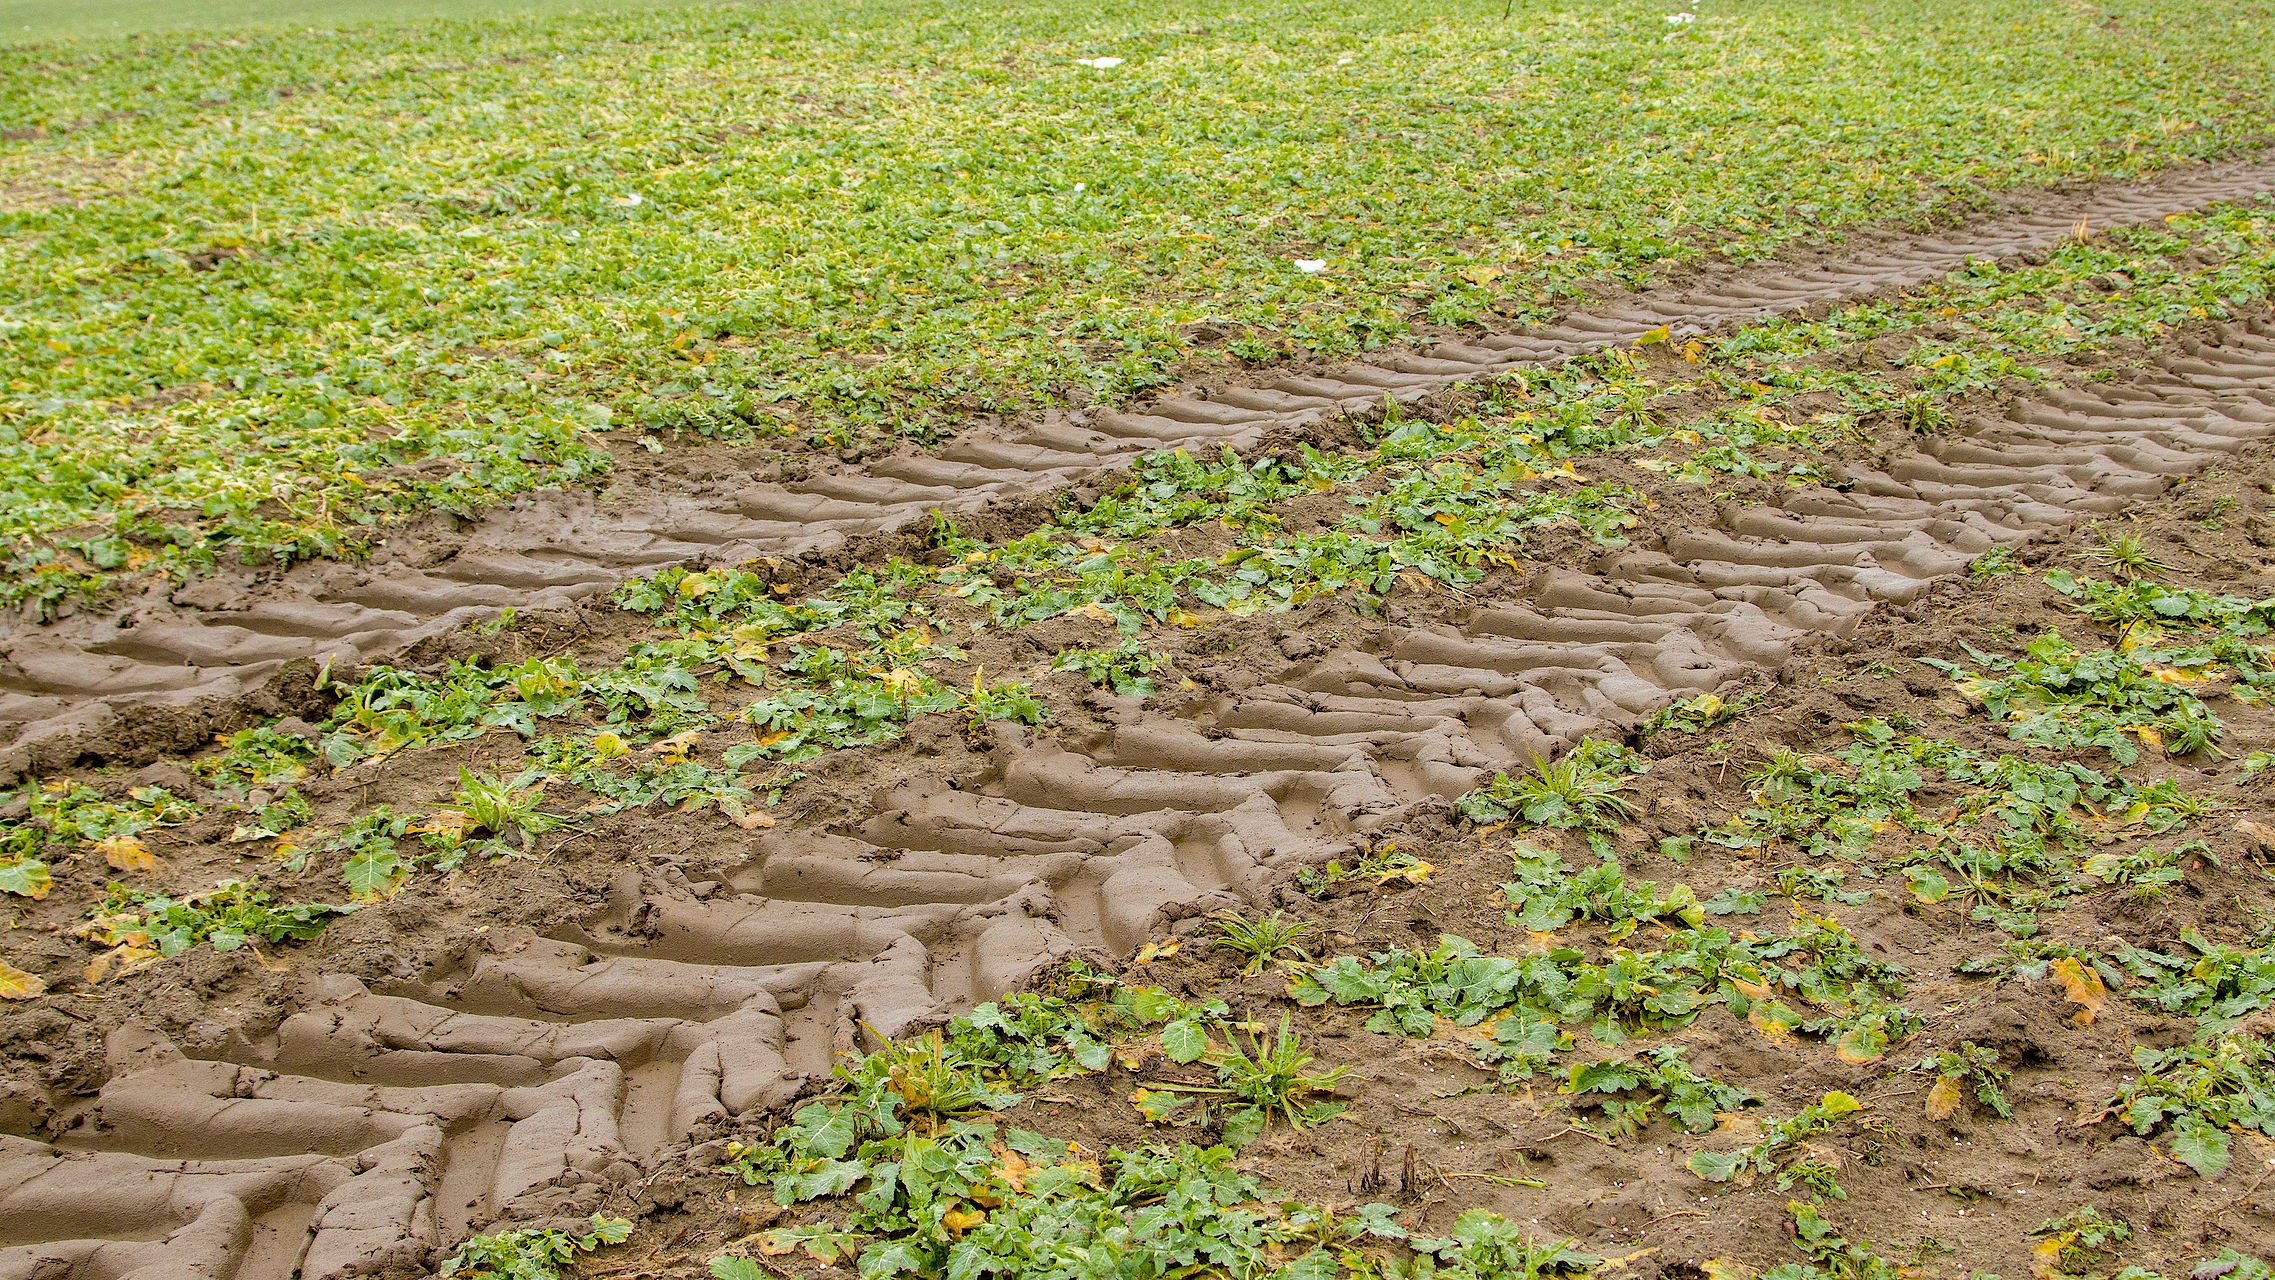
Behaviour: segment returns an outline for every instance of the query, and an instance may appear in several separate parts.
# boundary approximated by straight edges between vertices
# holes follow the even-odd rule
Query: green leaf
[[[753,1260],[734,1256],[722,1256],[711,1260],[707,1267],[713,1280],[773,1280],[772,1276]]]
[[[1728,1153],[1700,1150],[1691,1153],[1685,1160],[1685,1167],[1700,1178],[1716,1183],[1730,1181],[1748,1162],[1750,1152],[1745,1150]]]
[[[1207,1052],[1209,1045],[1207,1033],[1198,1019],[1188,1017],[1176,1020],[1165,1026],[1160,1033],[1160,1040],[1166,1054],[1178,1064],[1189,1064],[1200,1060]]]
[[[408,877],[410,869],[391,845],[374,844],[350,857],[343,866],[342,878],[351,896],[358,901],[377,901],[391,896]]]
[[[50,890],[52,883],[48,865],[41,860],[27,857],[0,863],[0,891],[35,899],[43,898]]]
[[[2193,1111],[2179,1117],[2173,1125],[2172,1153],[2202,1177],[2210,1178],[2218,1176],[2230,1162],[2230,1141],[2225,1132]]]

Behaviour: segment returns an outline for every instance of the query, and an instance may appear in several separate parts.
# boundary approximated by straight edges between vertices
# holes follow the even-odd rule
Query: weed
[[[1307,958],[1301,947],[1302,941],[1318,932],[1316,926],[1276,910],[1265,916],[1253,920],[1231,911],[1220,912],[1212,918],[1217,928],[1216,945],[1247,957],[1242,973],[1246,975],[1258,974],[1274,959],[1282,955]]]
[[[2137,579],[2161,577],[2171,572],[2171,566],[2157,559],[2149,550],[2144,537],[2136,533],[2097,529],[2101,541],[2099,546],[2088,549],[2080,554],[2130,578]]]
[[[1535,760],[1532,773],[1514,778],[1498,773],[1490,783],[1459,798],[1458,809],[1476,822],[1494,822],[1518,819],[1529,825],[1597,834],[1611,833],[1635,814],[1634,803],[1622,794],[1632,776],[1647,767],[1641,758],[1615,742],[1590,739],[1555,761]]]
[[[1268,1039],[1259,1031],[1235,1032],[1224,1049],[1213,1052],[1206,1059],[1218,1073],[1212,1085],[1172,1083],[1138,1093],[1136,1101],[1149,1120],[1170,1119],[1186,1096],[1221,1099],[1226,1143],[1238,1147],[1277,1121],[1297,1129],[1312,1127],[1342,1113],[1344,1105],[1322,1100],[1349,1071],[1342,1065],[1316,1075],[1309,1070],[1313,1059],[1302,1047],[1289,1018],[1284,1014],[1276,1033]],[[1248,1041],[1244,1049],[1237,1041],[1242,1033]]]
[[[2034,1273],[2049,1280],[2088,1274],[2110,1249],[2131,1239],[2133,1234],[2129,1223],[2089,1206],[2083,1206],[2062,1217],[2045,1221],[2031,1233],[2041,1239],[2032,1249]]]

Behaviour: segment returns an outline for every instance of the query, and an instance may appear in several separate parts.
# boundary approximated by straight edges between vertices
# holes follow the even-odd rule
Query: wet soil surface
[[[1497,572],[1465,596],[1403,593],[1378,617],[1331,602],[1197,632],[1175,657],[1191,686],[1146,704],[1055,687],[1056,728],[970,740],[954,725],[920,722],[897,747],[824,757],[766,827],[664,813],[618,815],[554,842],[546,859],[483,870],[358,913],[287,955],[200,952],[107,986],[73,979],[85,955],[60,915],[25,922],[49,996],[0,1012],[0,1277],[417,1275],[467,1231],[618,1206],[670,1215],[642,1245],[673,1268],[744,1219],[679,1153],[756,1125],[858,1039],[922,1026],[1076,954],[1111,960],[1203,911],[1281,895],[1294,872],[1397,841],[1442,868],[1419,890],[1342,898],[1319,910],[1337,949],[1374,949],[1456,928],[1487,947],[1520,947],[1493,900],[1508,854],[1452,817],[1451,801],[1489,777],[1594,736],[1624,734],[1673,699],[1749,685],[1777,690],[1721,747],[1675,751],[1640,784],[1654,815],[1742,808],[1744,763],[1775,743],[1820,751],[1859,715],[1962,716],[1908,661],[1997,621],[2021,629],[2054,608],[2033,578],[1967,583],[1966,566],[1997,547],[2042,559],[2087,521],[2144,513],[2173,557],[2221,588],[2265,596],[2267,440],[2275,436],[2275,323],[2263,313],[2155,351],[2148,365],[1983,406],[1936,435],[1893,438],[1847,462],[1843,486],[1665,503],[1661,525],[1627,551],[1573,553],[1531,573]],[[2125,1037],[2155,1030],[2122,1009],[2079,1029],[2049,985],[1915,991],[1924,1044],[1968,1038],[2012,1053],[2020,1121],[2008,1127],[1928,1124],[1878,1071],[1769,1046],[1742,1022],[1701,1021],[1695,1058],[1770,1098],[1775,1114],[1836,1085],[1872,1098],[1888,1129],[1852,1140],[1849,1220],[1877,1240],[1932,1236],[2013,1275],[2014,1224],[2071,1209],[2085,1187],[2170,1228],[2173,1247],[2268,1226],[2242,1185],[2186,1182],[2146,1145],[2076,1121],[2125,1066]],[[1422,1044],[1367,1039],[1345,1015],[1306,1013],[1307,1027],[1363,1072],[1354,1118],[1262,1151],[1272,1175],[1300,1192],[1388,1180],[1419,1214],[1481,1203],[1614,1254],[1653,1244],[1673,1270],[1719,1254],[1775,1262],[1780,1194],[1713,1199],[1650,1136],[1615,1147],[1563,1133],[1569,1119],[1505,1095],[1438,1098],[1476,1082]],[[1372,365],[1378,379],[1217,393],[1181,414],[1126,415],[1111,447],[942,462],[1010,473],[998,498],[1164,442],[1253,444],[1268,430],[1516,365],[1931,278],[1970,255],[2025,250],[2075,229],[2066,210],[1933,241],[1892,241],[1845,264],[1612,309],[1560,331]],[[636,622],[512,574],[466,572],[528,615],[499,649],[604,641]],[[2232,936],[2242,900],[2268,906],[2251,855],[2228,838],[2216,869],[2140,921],[2158,938],[2185,922]],[[1876,952],[1932,975],[1973,943],[1947,919],[1874,903],[1839,914]],[[825,496],[749,518],[822,540],[888,527],[944,500],[928,478],[919,497]],[[2106,223],[2264,189],[2275,172],[2253,168],[2081,199]],[[315,700],[307,676],[239,663],[239,698],[283,714]],[[162,855],[216,871],[240,856],[219,817],[177,831]],[[1128,1080],[1074,1086],[1061,1117],[1098,1141],[1135,1138],[1100,1102]],[[1176,981],[1264,1003],[1274,988],[1189,957],[1164,970]],[[466,752],[404,758],[386,786],[444,790]],[[1739,884],[1763,870],[1704,858],[1683,869],[1639,859],[1638,876]],[[348,804],[373,777],[337,775],[310,792],[319,805]],[[1041,627],[990,642],[1048,653],[1063,639]],[[419,609],[389,645],[463,618]],[[769,544],[738,532],[706,552],[742,558]],[[2213,493],[2231,500],[2213,530],[2186,505]],[[459,635],[413,653],[436,663],[476,643]],[[1535,1177],[1547,1188],[1508,1188],[1475,1175]],[[973,654],[998,670],[1020,665],[1009,650]],[[1046,424],[1068,446],[1096,428]],[[126,703],[81,701],[124,722]]]

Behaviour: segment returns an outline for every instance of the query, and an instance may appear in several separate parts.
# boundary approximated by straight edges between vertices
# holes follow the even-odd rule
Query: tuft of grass
[[[1263,917],[1253,920],[1231,911],[1221,912],[1213,917],[1217,930],[1216,945],[1248,957],[1242,973],[1246,975],[1258,974],[1273,960],[1282,955],[1291,955],[1299,959],[1309,959],[1300,944],[1318,932],[1316,926],[1276,910]]]
[[[2136,533],[2100,529],[2100,546],[2085,550],[2081,554],[2108,567],[2112,571],[2132,579],[2152,579],[2161,577],[2171,572],[2171,566],[2155,557],[2148,547],[2144,537]]]
[[[1555,761],[1536,760],[1532,773],[1515,777],[1500,773],[1486,786],[1462,796],[1457,806],[1474,821],[1488,822],[1518,819],[1530,825],[1603,834],[1635,816],[1635,804],[1622,793],[1632,775],[1643,768],[1642,760],[1617,743],[1589,740]]]

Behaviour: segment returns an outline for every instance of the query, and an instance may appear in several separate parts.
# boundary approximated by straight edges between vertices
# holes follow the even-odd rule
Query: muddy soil
[[[1931,1276],[2036,1275],[2042,1224],[2086,1205],[2131,1224],[2135,1238],[2102,1262],[2181,1274],[2226,1247],[2264,1256],[2275,1243],[2275,1140],[2239,1131],[2229,1171],[2206,1180],[2105,1112],[2107,1101],[2136,1074],[2131,1051],[2186,1042],[2192,1023],[2113,996],[2086,1025],[2059,981],[1962,976],[1961,965],[1997,955],[2008,937],[1950,904],[1922,905],[1884,881],[1857,880],[1869,902],[1792,904],[1837,918],[1870,954],[1912,974],[1907,1002],[1925,1025],[1873,1063],[1846,1062],[1824,1043],[1774,1038],[1721,1009],[1652,1044],[1683,1045],[1694,1069],[1757,1094],[1762,1105],[1704,1140],[1658,1124],[1615,1142],[1582,1131],[1554,1073],[1504,1088],[1465,1051],[1476,1032],[1407,1039],[1363,1030],[1368,1011],[1302,1007],[1287,995],[1294,962],[1242,977],[1240,957],[1211,947],[1207,922],[1188,917],[1160,935],[1182,941],[1171,956],[1119,971],[1195,1000],[1219,999],[1266,1027],[1289,1015],[1323,1068],[1345,1066],[1348,1114],[1307,1133],[1277,1132],[1246,1150],[1243,1166],[1305,1204],[1393,1203],[1415,1231],[1442,1234],[1463,1209],[1489,1207],[1533,1232],[1627,1264],[1622,1275],[1701,1277],[1711,1261],[1762,1269],[1796,1261],[1786,1204],[1800,1192],[1712,1185],[1684,1169],[1687,1149],[1734,1146],[1836,1089],[1867,1104],[1861,1120],[1820,1141],[1846,1198],[1822,1206],[1843,1233]],[[2076,757],[2014,743],[1919,659],[1951,659],[2057,628],[2082,642],[2093,631],[2038,572],[2102,573],[2100,531],[2082,529],[2022,552],[2027,571],[1988,579],[1950,578],[1727,686],[1726,696],[1764,695],[1744,718],[1706,734],[1626,735],[1654,759],[1631,793],[1642,814],[1615,842],[1631,879],[1693,886],[1701,900],[1731,889],[1768,896],[1759,928],[1784,924],[1777,872],[1808,864],[1791,853],[1739,857],[1701,840],[1677,863],[1659,843],[1725,821],[1756,803],[1747,776],[1781,751],[1824,760],[1855,742],[1845,725],[1873,718],[1993,754],[2112,767],[2098,752]],[[1421,884],[1343,886],[1319,900],[1282,884],[1269,901],[1320,930],[1308,945],[1321,956],[1429,946],[1452,932],[1495,954],[1523,955],[1539,941],[1509,922],[1504,892],[1514,843],[1559,850],[1574,867],[1594,862],[1583,840],[1563,833],[1482,828],[1441,806],[1419,806],[1367,832],[1367,846],[1412,853],[1434,868]],[[2221,807],[2174,839],[2201,839],[2180,883],[2152,896],[2109,887],[2046,913],[2044,939],[2105,950],[2131,945],[2178,951],[2187,932],[2219,945],[2254,945],[2275,916],[2275,850],[2246,824],[2271,819],[2265,787],[2224,759],[2146,758],[2130,776],[2171,780]],[[2275,455],[2264,448],[2112,519],[2174,568],[2170,583],[2265,598],[2275,594]],[[817,1219],[712,1168],[717,1145],[605,1205],[641,1219],[633,1242],[605,1262],[611,1276],[703,1276],[702,1262],[770,1225]],[[1136,1089],[1207,1074],[1171,1064],[1154,1048],[1140,1065],[1052,1085],[1003,1120],[1097,1149],[1203,1135],[1144,1124],[1127,1100]],[[1992,1048],[2010,1071],[2011,1120],[1970,1105],[1938,1118],[1927,1103],[1935,1077],[1903,1069],[1964,1041]],[[2235,756],[2275,746],[2275,719],[2261,709],[2222,704]],[[832,1274],[796,1255],[767,1261],[785,1274]],[[2263,1014],[2235,1034],[2266,1035]]]
[[[1493,904],[1507,844],[1454,821],[1450,802],[1496,771],[1634,726],[1673,699],[1753,684],[1777,693],[1733,734],[1666,753],[1637,792],[1668,830],[1742,805],[1744,766],[1774,742],[1823,751],[1844,719],[1900,713],[1959,732],[1964,715],[1908,660],[1992,624],[2024,629],[2054,608],[2032,579],[1963,580],[1969,564],[1998,547],[2033,561],[2092,519],[2151,519],[2157,553],[2207,584],[2261,596],[2275,404],[2275,320],[2264,309],[2152,352],[2149,364],[1977,404],[1936,437],[1892,433],[1844,458],[1841,488],[1687,493],[1661,483],[1656,526],[1624,551],[1544,544],[1527,573],[1499,572],[1465,595],[1400,591],[1380,614],[1323,599],[1294,614],[1226,622],[1173,640],[1175,689],[1149,703],[1103,696],[1070,675],[1041,687],[1056,717],[1044,731],[920,721],[900,744],[812,761],[769,827],[669,812],[616,814],[549,835],[542,856],[447,878],[336,923],[305,948],[192,955],[107,984],[88,976],[73,917],[106,870],[64,866],[52,905],[16,906],[11,959],[49,982],[47,995],[0,1011],[0,1276],[338,1276],[419,1273],[469,1231],[620,1206],[671,1214],[644,1243],[675,1267],[742,1221],[715,1180],[688,1175],[677,1153],[756,1126],[858,1040],[926,1025],[1077,954],[1110,963],[1204,911],[1282,896],[1296,871],[1398,842],[1441,868],[1422,888],[1313,905],[1337,948],[1371,949],[1458,929],[1486,947],[1521,947]],[[1915,1082],[1790,1046],[1773,1051],[1744,1023],[1701,1021],[1694,1056],[1789,1112],[1803,1094],[1850,1086],[1889,1127],[1853,1135],[1844,1223],[1884,1244],[1933,1234],[2013,1274],[2014,1227],[2042,1202],[2009,1186],[2015,1167],[2118,1197],[2179,1254],[2255,1204],[2241,1185],[2176,1180],[2147,1146],[2050,1118],[2106,1093],[2128,1035],[2155,1034],[2116,1004],[2085,1040],[2042,1022],[2064,1010],[2052,988],[1940,983],[1971,940],[1947,917],[1878,901],[1833,910],[1861,938],[1922,976],[1909,1001],[1930,1027],[1900,1052],[1964,1037],[2014,1055],[2019,1122],[1960,1135],[1900,1113]],[[1532,1099],[1472,1094],[1475,1073],[1421,1045],[1372,1040],[1346,1014],[1303,1014],[1330,1054],[1362,1067],[1355,1117],[1258,1155],[1298,1192],[1387,1179],[1424,1215],[1481,1203],[1616,1254],[1655,1240],[1671,1269],[1718,1255],[1779,1262],[1775,1194],[1714,1197],[1651,1140],[1610,1147],[1565,1132],[1547,1082]],[[528,607],[514,629],[431,636],[412,661],[623,647],[640,624],[587,600]],[[326,818],[396,796],[448,796],[460,764],[488,765],[479,743],[331,774],[306,789]],[[184,883],[257,869],[284,898],[324,897],[337,881],[251,856],[216,815],[150,842]],[[2221,903],[2263,892],[2249,851],[2210,837],[2219,881],[2139,916],[2140,940],[2168,944],[2180,921],[2234,939],[2248,917]],[[1110,629],[1072,618],[975,642],[972,667],[1013,672]],[[1733,319],[1940,267],[1869,262],[1773,297],[1724,300]],[[1766,870],[1708,856],[1665,866],[1633,844],[1635,875],[1714,888],[1761,881]],[[1089,1141],[1137,1136],[1104,1101],[1128,1079],[1071,1085],[1065,1115]],[[1230,982],[1198,945],[1162,972],[1267,1007],[1271,982]],[[313,670],[279,670],[257,695],[271,714],[314,714]],[[1646,309],[1601,321],[1598,346],[1669,322]],[[891,543],[873,543],[783,566],[786,584]],[[1513,1176],[1561,1160],[1546,1188],[1509,1188],[1474,1175]],[[184,785],[176,761],[107,782]],[[2137,923],[2110,903],[2087,934]],[[1442,369],[1402,386],[1444,394]],[[2243,715],[2234,750],[2264,745]],[[1007,530],[1038,510],[983,516]]]

